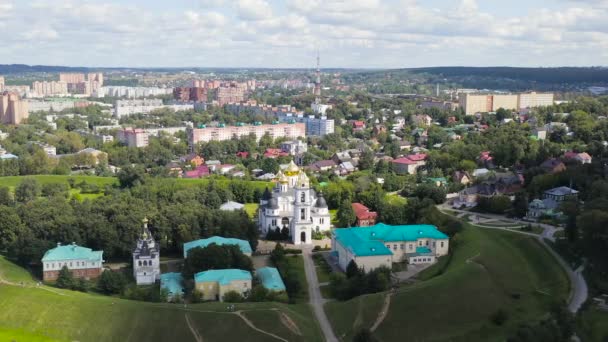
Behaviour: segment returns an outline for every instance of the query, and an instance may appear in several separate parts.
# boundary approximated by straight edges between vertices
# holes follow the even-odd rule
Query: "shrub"
[[[107,270],[102,273],[98,281],[98,287],[100,291],[106,294],[118,294],[122,293],[126,286],[127,280],[123,273],[111,271]]]
[[[235,291],[229,291],[224,294],[223,299],[224,302],[233,303],[239,303],[244,301],[244,300],[243,296],[239,293]]]

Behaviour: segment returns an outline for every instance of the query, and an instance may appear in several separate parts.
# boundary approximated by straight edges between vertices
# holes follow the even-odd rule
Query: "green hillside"
[[[392,298],[387,316],[373,333],[380,341],[401,341],[405,336],[412,341],[504,341],[506,336],[515,330],[520,323],[538,320],[547,311],[552,299],[566,300],[569,290],[569,284],[565,273],[549,253],[534,238],[507,232],[483,230],[467,227],[451,245],[455,252],[444,273],[431,279],[400,288]],[[381,309],[385,294],[381,293],[343,302],[331,302],[326,305],[326,309],[337,335],[350,342],[353,332],[363,327],[370,328]],[[490,319],[499,310],[506,312],[508,319],[502,326],[497,326]],[[441,262],[425,272],[426,277],[435,272],[446,262]]]
[[[242,315],[250,320],[259,331],[252,328],[236,313],[226,311],[227,304],[217,303],[209,303],[184,306],[180,305],[131,301],[91,294],[57,289],[44,286],[36,286],[27,272],[4,259],[0,257],[0,275],[5,283],[0,285],[0,340],[31,341],[66,341],[70,340],[87,341],[197,341],[195,335],[206,341],[272,341],[278,339],[267,334],[273,334],[290,341],[318,341],[322,339],[316,322],[307,304],[291,305],[272,303],[250,303],[236,304],[236,311],[242,311]],[[5,284],[8,282],[20,284],[24,280],[25,286]]]

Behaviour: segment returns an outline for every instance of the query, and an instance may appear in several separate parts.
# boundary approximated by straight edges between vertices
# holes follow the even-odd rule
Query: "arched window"
[[[141,260],[139,261],[138,262],[138,266],[142,266],[142,264]]]
[[[301,201],[303,204],[306,200],[306,195],[303,191],[301,194]]]

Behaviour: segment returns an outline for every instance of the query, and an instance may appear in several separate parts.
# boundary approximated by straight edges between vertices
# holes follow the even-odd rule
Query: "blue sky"
[[[322,67],[388,68],[451,65],[484,66],[575,66],[606,65],[608,58],[608,0],[298,0],[52,0],[0,0],[0,30],[5,33],[0,51],[0,64],[13,63],[82,66],[184,67],[189,66],[212,67],[313,67],[317,48],[321,52]]]

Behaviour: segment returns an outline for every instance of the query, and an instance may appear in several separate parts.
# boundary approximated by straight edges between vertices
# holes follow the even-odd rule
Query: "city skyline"
[[[60,0],[51,4],[40,1],[24,3],[13,0],[0,0],[0,28],[13,33],[5,38],[0,64],[58,65],[91,67],[191,67],[314,68],[317,49],[321,55],[321,68],[398,68],[457,65],[470,66],[585,66],[604,65],[608,54],[608,0],[513,0],[507,4],[497,0],[480,1],[476,0],[355,0],[351,1],[257,0],[207,0],[166,2],[135,0],[125,4],[115,0],[86,1]]]

